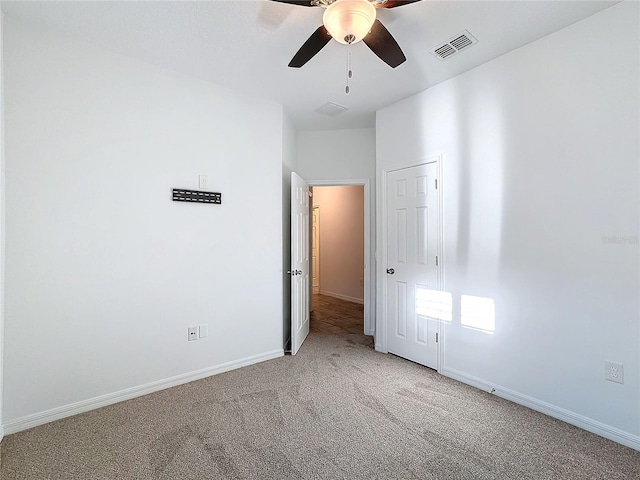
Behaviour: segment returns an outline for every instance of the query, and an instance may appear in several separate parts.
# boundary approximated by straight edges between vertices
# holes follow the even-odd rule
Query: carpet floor
[[[428,369],[399,358],[373,351],[369,336],[311,333],[297,356],[287,356],[175,387],[7,436],[1,446],[3,480],[22,479],[346,479],[640,479],[640,453],[547,416],[444,377]]]

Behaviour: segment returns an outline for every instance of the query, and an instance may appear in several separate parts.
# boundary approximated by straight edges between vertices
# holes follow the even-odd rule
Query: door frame
[[[320,210],[320,206],[313,206],[313,197],[311,200],[311,211],[313,216],[311,221],[312,227],[312,233],[310,236],[311,247],[310,250],[311,253],[310,258],[310,270],[312,274],[311,279],[311,288],[312,294],[319,293],[320,291],[320,285],[318,281],[317,292],[315,291],[316,287],[313,283],[313,280],[317,274],[316,270],[313,266],[313,246],[314,242],[313,233],[313,228],[315,227],[317,238],[316,251],[316,255],[318,258],[318,266],[317,270],[319,271],[319,255],[320,245],[319,238],[320,234],[319,229],[320,221],[319,223]],[[313,311],[313,306],[311,301],[311,308]],[[317,217],[317,223],[315,220]],[[309,187],[312,189],[312,186]],[[317,213],[315,212],[317,209]]]
[[[375,315],[375,307],[372,302],[373,294],[372,285],[375,272],[375,266],[371,246],[371,236],[376,233],[372,231],[371,222],[371,203],[370,180],[366,179],[315,180],[311,179],[307,181],[310,187],[335,186],[364,186],[364,271],[363,275],[364,281],[364,335],[374,335],[376,326]],[[311,207],[313,209],[313,198]]]
[[[387,343],[387,277],[386,270],[388,261],[387,254],[388,245],[387,178],[387,173],[436,162],[438,178],[438,212],[437,253],[440,267],[437,272],[437,287],[440,291],[445,289],[445,271],[444,242],[443,235],[444,231],[443,170],[442,154],[435,154],[412,161],[395,165],[387,169],[378,168],[378,185],[377,222],[379,226],[376,239],[378,247],[376,256],[379,260],[376,271],[377,275],[377,283],[378,300],[376,304],[375,350],[388,354]],[[437,371],[440,372],[444,365],[444,351],[445,339],[443,322],[438,322]]]

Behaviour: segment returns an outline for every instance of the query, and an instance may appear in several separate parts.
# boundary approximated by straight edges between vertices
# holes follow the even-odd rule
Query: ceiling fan
[[[320,7],[325,8],[322,25],[311,35],[294,56],[287,66],[299,69],[312,58],[333,38],[340,43],[347,44],[357,43],[361,40],[382,60],[393,68],[403,63],[406,58],[395,39],[376,17],[376,8],[393,8],[413,3],[421,0],[271,0],[276,2],[308,7]]]

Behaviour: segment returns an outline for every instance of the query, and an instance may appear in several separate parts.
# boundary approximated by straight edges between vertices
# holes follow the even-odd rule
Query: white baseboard
[[[443,375],[485,391],[540,412],[611,440],[636,450],[640,451],[640,436],[631,434],[627,432],[540,400],[490,383],[482,379],[468,375],[459,371],[445,367],[439,372]]]
[[[161,380],[103,395],[71,404],[32,414],[7,422],[3,425],[5,434],[11,434],[67,417],[113,404],[179,385],[236,369],[245,366],[284,356],[284,349],[279,349],[251,356]]]
[[[364,300],[362,299],[357,298],[344,295],[332,292],[324,291],[325,290],[320,290],[320,294],[340,299],[354,303],[363,304],[364,304]]]

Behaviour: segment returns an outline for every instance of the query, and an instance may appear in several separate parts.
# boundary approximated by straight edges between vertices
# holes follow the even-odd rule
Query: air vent
[[[439,57],[442,59],[444,59],[458,52],[448,43],[436,48],[434,53]]]
[[[316,112],[333,117],[336,116],[345,111],[349,108],[339,104],[337,104],[332,102],[328,102],[317,109],[316,108]]]
[[[458,35],[451,37],[448,42],[435,46],[431,53],[441,60],[444,60],[452,56],[462,50],[478,42],[477,39],[466,30]]]

